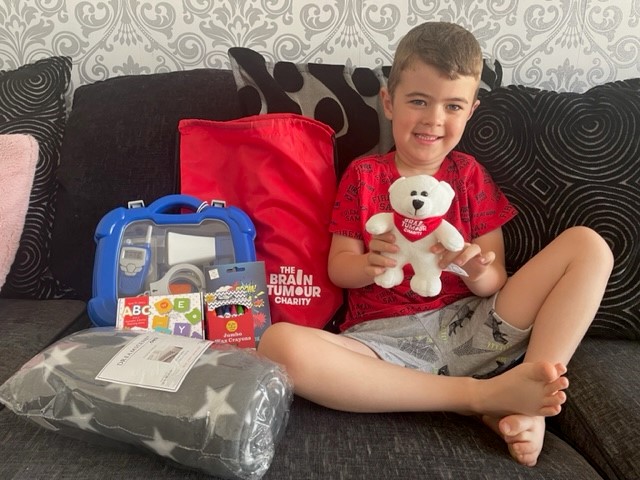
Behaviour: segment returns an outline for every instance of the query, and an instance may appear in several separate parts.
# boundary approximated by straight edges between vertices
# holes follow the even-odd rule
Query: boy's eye
[[[424,100],[420,99],[414,99],[409,102],[412,104],[418,106],[422,106],[426,105],[426,102]]]
[[[458,111],[462,109],[463,108],[459,105],[455,104],[452,104],[448,106],[448,110],[449,109],[453,111]]]

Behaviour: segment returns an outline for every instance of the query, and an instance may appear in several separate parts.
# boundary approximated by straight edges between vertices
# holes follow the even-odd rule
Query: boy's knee
[[[285,322],[279,322],[273,324],[266,329],[262,336],[257,349],[258,353],[268,359],[284,367],[287,373],[294,382],[302,375],[304,375],[304,361],[309,353],[305,344],[302,340],[301,336],[303,328],[297,325]]]
[[[611,248],[604,238],[595,230],[589,227],[583,226],[576,226],[570,228],[564,232],[570,239],[571,244],[573,245],[578,253],[588,256],[595,263],[610,270],[613,268],[614,257]]]
[[[260,339],[258,346],[258,350],[259,352],[267,349],[271,347],[282,335],[281,331],[282,329],[281,325],[284,325],[281,323],[274,323],[267,328],[263,333]]]
[[[287,346],[292,344],[296,326],[286,322],[279,322],[271,325],[266,329],[262,336],[258,345],[257,351],[262,354],[270,358],[274,359],[275,355],[279,357],[286,353]]]

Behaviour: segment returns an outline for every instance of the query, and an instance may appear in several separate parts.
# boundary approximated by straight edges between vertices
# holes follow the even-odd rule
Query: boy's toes
[[[525,466],[532,467],[536,465],[538,457],[541,451],[536,448],[533,448],[531,442],[515,442],[517,443],[508,444],[508,448],[511,455],[518,463]]]
[[[504,436],[505,440],[509,437],[514,438],[519,435],[526,431],[530,426],[530,417],[519,415],[511,415],[501,419],[498,423],[499,432]]]
[[[526,466],[534,466],[542,449],[545,429],[545,422],[543,418],[539,417],[530,417],[519,415],[514,415],[503,418],[500,422],[498,426],[508,446],[509,451],[512,457],[519,463]]]
[[[553,365],[548,362],[538,362],[536,365],[536,373],[539,380],[546,383],[550,383],[555,381],[562,375],[557,368],[562,364]]]
[[[544,390],[547,395],[553,394],[556,392],[567,389],[569,385],[569,381],[565,376],[556,379],[556,380],[552,381],[545,385]]]
[[[552,405],[554,406],[550,406],[542,407],[539,412],[540,415],[545,417],[549,417],[558,415],[561,411],[561,405]]]
[[[558,364],[555,364],[556,371],[558,376],[564,375],[567,371],[567,367],[565,365],[561,363],[556,363]]]
[[[548,362],[538,362],[536,365],[536,373],[539,380],[548,383],[555,383],[559,382],[558,385],[564,385],[559,389],[568,387],[568,380],[563,376],[567,371],[566,365],[559,363],[554,365]],[[567,382],[565,386],[565,382]]]

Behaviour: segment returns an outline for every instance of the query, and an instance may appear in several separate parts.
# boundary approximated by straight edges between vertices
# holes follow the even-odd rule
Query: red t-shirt
[[[488,173],[472,156],[453,151],[445,159],[435,177],[450,184],[456,193],[451,206],[444,218],[460,231],[466,242],[483,235],[501,226],[515,216],[517,212],[490,177]],[[391,211],[387,188],[400,176],[394,161],[395,152],[386,154],[364,157],[353,161],[346,170],[339,185],[330,228],[332,233],[362,240],[367,251],[372,236],[365,231],[365,223],[374,213]],[[409,264],[404,269],[405,277],[403,283],[393,288],[385,289],[374,284],[348,291],[348,311],[341,329],[345,330],[355,324],[374,319],[401,316],[440,308],[472,294],[458,275],[443,271],[441,278],[443,285],[441,293],[434,297],[423,297],[410,290],[409,281],[414,272]]]

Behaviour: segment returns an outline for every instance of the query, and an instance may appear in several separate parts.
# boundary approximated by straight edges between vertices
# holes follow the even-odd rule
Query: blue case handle
[[[147,208],[150,213],[164,213],[172,208],[181,207],[190,208],[197,212],[204,207],[208,206],[207,202],[201,200],[193,196],[180,194],[170,194],[172,195],[167,195],[160,198],[151,203]]]

